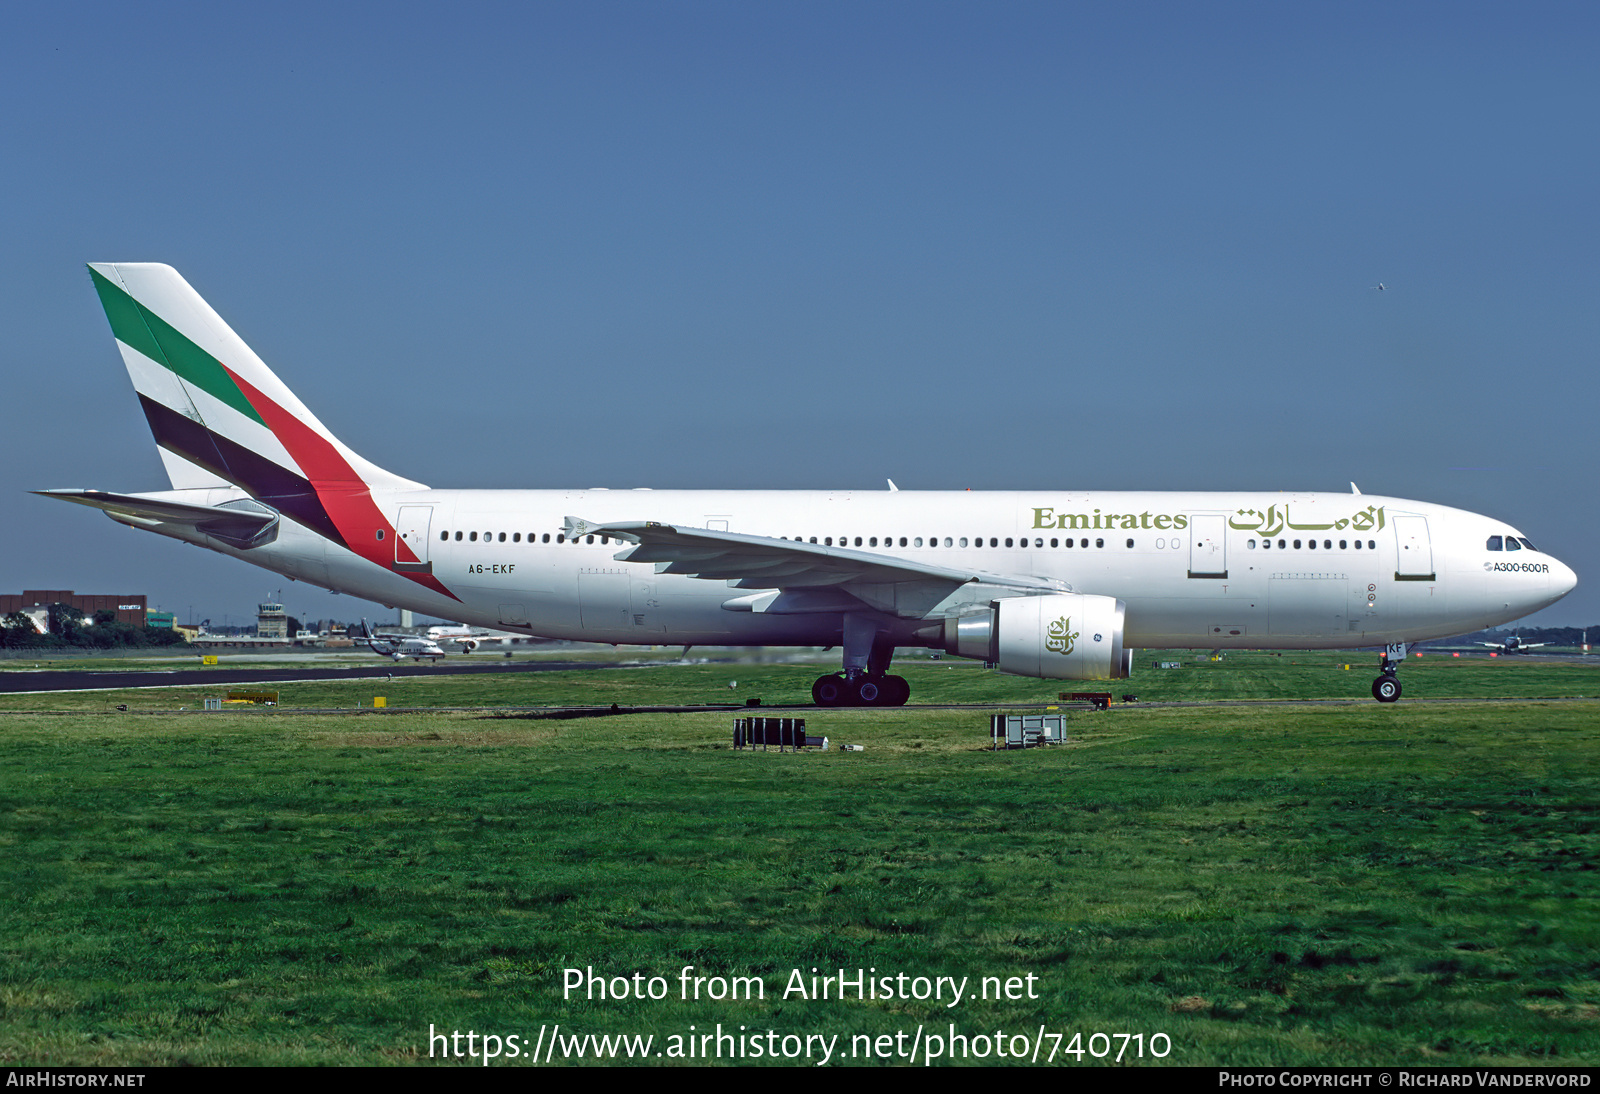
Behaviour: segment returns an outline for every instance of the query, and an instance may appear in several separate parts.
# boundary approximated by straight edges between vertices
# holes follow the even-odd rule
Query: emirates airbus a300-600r
[[[176,271],[163,264],[91,264],[91,274],[174,489],[129,495],[82,489],[39,492],[105,510],[113,519],[236,557],[292,579],[476,626],[536,636],[608,643],[843,647],[843,671],[817,679],[812,695],[822,705],[900,705],[910,696],[905,679],[887,672],[897,647],[925,647],[992,662],[1005,672],[1066,681],[1127,677],[1133,648],[1386,648],[1372,694],[1393,702],[1406,644],[1503,624],[1557,601],[1576,585],[1574,573],[1502,521],[1444,506],[1362,494],[1031,491],[1026,492],[521,490],[437,490],[376,467],[337,440]]]

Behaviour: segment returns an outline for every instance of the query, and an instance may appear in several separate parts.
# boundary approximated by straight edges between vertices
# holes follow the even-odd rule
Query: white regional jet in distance
[[[1500,520],[1438,505],[1354,493],[960,492],[517,490],[436,490],[374,466],[337,440],[176,271],[164,264],[91,264],[91,274],[174,489],[129,495],[82,489],[38,493],[103,509],[121,523],[199,545],[317,586],[473,625],[547,638],[635,644],[842,646],[843,671],[816,680],[812,695],[820,705],[901,705],[910,695],[905,679],[887,673],[897,647],[925,647],[994,663],[1004,672],[1067,681],[1127,677],[1134,648],[1386,648],[1372,692],[1383,703],[1398,699],[1405,645],[1503,624],[1551,604],[1575,588],[1574,572]]]
[[[380,656],[390,657],[397,662],[408,656],[419,661],[426,657],[435,661],[446,656],[445,651],[432,638],[402,633],[389,633],[373,632],[363,618],[361,633],[349,635],[354,641],[363,643]]]

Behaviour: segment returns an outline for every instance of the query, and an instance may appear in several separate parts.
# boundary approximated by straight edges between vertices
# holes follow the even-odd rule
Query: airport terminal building
[[[55,603],[62,603],[81,611],[86,619],[91,620],[97,611],[113,611],[116,621],[142,628],[147,625],[147,600],[145,594],[77,594],[71,590],[25,590],[20,594],[0,594],[0,619],[12,612],[36,613]]]

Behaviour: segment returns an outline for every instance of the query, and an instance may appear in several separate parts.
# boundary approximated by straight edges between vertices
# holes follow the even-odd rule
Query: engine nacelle
[[[1006,598],[993,602],[990,608],[945,621],[943,648],[957,655],[988,660],[1007,673],[1047,679],[1097,680],[1126,678],[1130,674],[1132,653],[1123,646],[1125,605],[1114,597],[1085,594],[1052,594]]]

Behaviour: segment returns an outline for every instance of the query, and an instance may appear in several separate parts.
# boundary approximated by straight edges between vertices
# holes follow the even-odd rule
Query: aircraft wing
[[[645,521],[599,524],[568,516],[566,526],[568,536],[607,535],[636,544],[614,556],[620,561],[655,564],[656,572],[727,581],[731,588],[764,591],[725,602],[725,609],[787,614],[860,610],[864,606],[908,618],[939,617],[976,600],[987,601],[998,597],[1074,591],[1066,582],[1032,575],[1000,574],[964,568],[950,568],[869,551]]]

